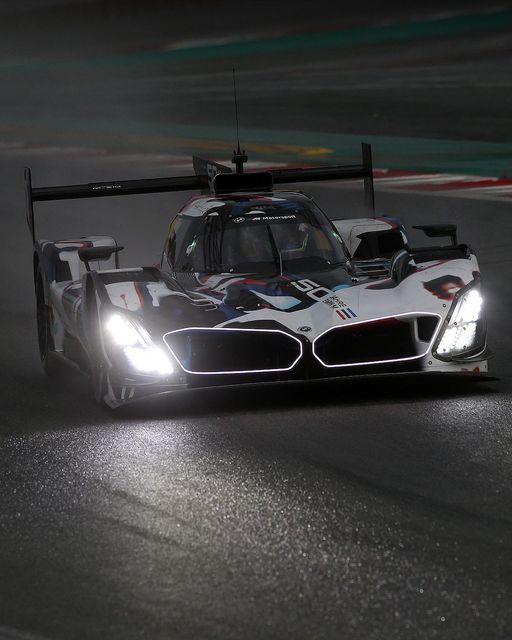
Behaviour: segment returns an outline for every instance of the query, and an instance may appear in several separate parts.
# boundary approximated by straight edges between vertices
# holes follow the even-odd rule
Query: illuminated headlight
[[[154,345],[148,332],[121,314],[111,314],[104,324],[111,342],[115,345],[121,347],[128,361],[135,371],[148,374],[169,375],[173,372],[174,368],[169,357],[162,348]]]
[[[483,306],[483,300],[477,287],[473,286],[465,291],[455,298],[453,309],[442,332],[433,353],[442,359],[450,359],[457,356],[468,356],[484,348],[485,344],[485,320]]]
[[[150,346],[146,348],[136,347],[125,347],[124,351],[131,365],[137,370],[144,373],[156,373],[162,375],[169,375],[174,371],[171,363],[165,352],[161,348],[154,346]]]
[[[111,339],[114,344],[124,347],[143,346],[150,343],[150,338],[148,334],[140,328],[135,326],[130,320],[118,314],[114,314],[109,316],[105,324]]]

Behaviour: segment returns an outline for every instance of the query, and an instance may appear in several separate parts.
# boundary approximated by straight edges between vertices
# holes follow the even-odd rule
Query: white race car
[[[136,399],[185,388],[272,381],[317,379],[374,373],[435,372],[482,374],[487,372],[486,326],[478,263],[469,246],[457,243],[454,225],[427,225],[420,227],[428,237],[449,238],[448,245],[410,248],[404,227],[393,218],[329,219],[309,197],[300,192],[276,189],[276,184],[327,179],[363,178],[371,211],[373,192],[370,148],[364,145],[362,165],[299,170],[289,169],[255,173],[243,172],[243,153],[233,156],[237,171],[195,158],[196,176],[41,188],[32,188],[30,170],[26,170],[29,225],[34,243],[34,268],[40,353],[45,370],[51,374],[58,359],[76,365],[88,376],[94,399],[113,408]],[[120,268],[118,255],[121,248],[111,237],[83,237],[78,239],[47,241],[35,239],[33,202],[43,200],[183,190],[200,190],[171,221],[159,267]],[[90,266],[101,261],[106,262],[100,270]]]

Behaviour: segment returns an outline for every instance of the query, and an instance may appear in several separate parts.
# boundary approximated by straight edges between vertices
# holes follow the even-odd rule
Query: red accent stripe
[[[412,189],[420,191],[444,191],[462,189],[468,189],[490,187],[503,186],[512,185],[512,179],[504,178],[485,178],[487,179],[465,180],[456,180],[448,182],[437,183],[433,182],[395,185],[397,189]]]
[[[348,319],[345,317],[341,311],[337,310],[336,309],[336,313],[344,320]]]
[[[374,168],[373,172],[373,176],[375,179],[384,178],[405,177],[417,175],[422,177],[427,176],[437,175],[438,174],[426,173],[419,173],[415,171],[411,170],[404,170],[384,169]]]
[[[375,219],[385,223],[386,224],[392,229],[395,230],[398,228],[398,224],[395,222],[390,221],[388,218],[384,217],[376,217]]]
[[[139,299],[141,306],[143,307],[145,303],[143,295],[139,288],[139,286],[137,282],[134,282],[134,287]]]

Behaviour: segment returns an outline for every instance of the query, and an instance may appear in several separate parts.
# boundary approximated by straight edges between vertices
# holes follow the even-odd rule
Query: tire
[[[50,309],[45,301],[43,275],[39,269],[36,279],[36,313],[38,340],[39,350],[42,367],[47,376],[54,376],[58,368],[54,353],[54,344],[51,329],[51,314]]]
[[[100,363],[91,363],[90,367],[89,382],[89,394],[92,400],[101,407],[109,407],[105,401],[105,396],[108,390],[108,382],[103,363],[99,362]]]
[[[88,389],[90,398],[98,405],[104,408],[110,408],[105,399],[108,389],[108,376],[105,365],[104,358],[98,346],[100,339],[100,328],[97,305],[95,299],[94,291],[91,287],[87,293],[85,308],[87,316],[86,322],[89,346],[88,350],[89,358],[89,376]]]

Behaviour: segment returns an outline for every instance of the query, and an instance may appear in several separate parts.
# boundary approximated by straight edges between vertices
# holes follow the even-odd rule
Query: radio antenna
[[[240,153],[239,129],[238,104],[237,102],[236,79],[236,73],[235,68],[232,69],[233,79],[233,83],[234,99],[235,109],[236,127],[237,137],[238,153]]]
[[[237,149],[233,151],[233,155],[232,162],[236,167],[236,173],[243,173],[244,169],[243,168],[244,163],[247,162],[248,158],[244,149],[242,152],[240,148],[239,131],[238,104],[237,105],[236,75],[235,68],[232,69],[233,79],[234,102],[235,106],[236,132],[237,136]]]

